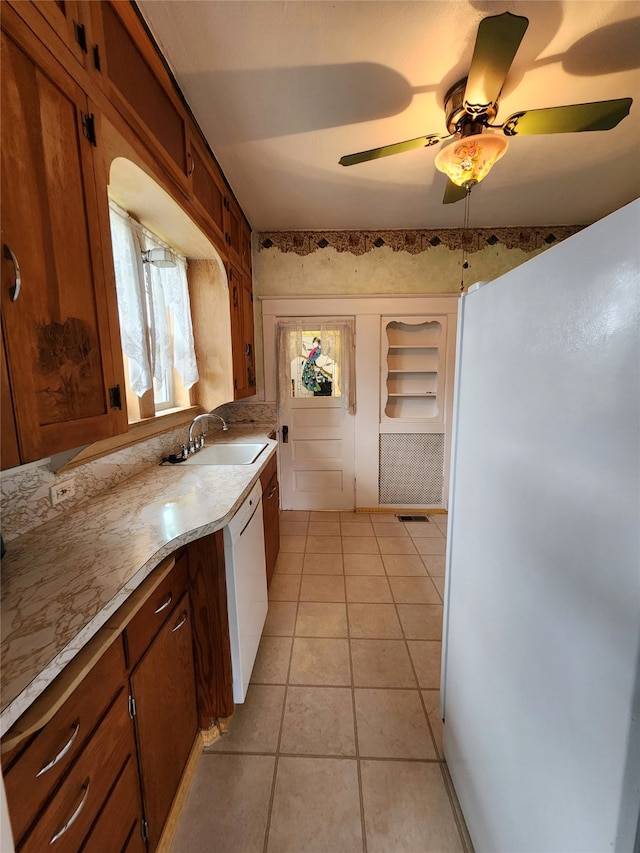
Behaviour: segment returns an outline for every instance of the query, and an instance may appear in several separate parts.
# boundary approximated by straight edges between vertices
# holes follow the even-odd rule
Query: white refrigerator
[[[638,850],[640,803],[640,434],[639,377],[640,201],[633,202],[491,283],[473,287],[460,305],[450,497],[442,687],[446,758],[477,853],[597,853]]]

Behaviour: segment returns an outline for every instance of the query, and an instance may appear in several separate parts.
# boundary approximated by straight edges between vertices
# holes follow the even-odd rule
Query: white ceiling
[[[448,89],[468,72],[479,22],[483,17],[508,11],[529,17],[529,26],[502,91],[498,120],[517,111],[630,96],[635,99],[630,114],[612,131],[513,138],[504,157],[470,196],[471,227],[583,224],[593,222],[640,195],[640,3],[632,0],[525,0],[498,3],[479,0],[296,0],[138,0],[139,6],[253,228],[258,231],[461,227],[465,203],[442,205],[446,178],[434,166],[435,155],[445,143],[349,167],[338,166],[339,156],[431,133],[446,133],[442,101]]]

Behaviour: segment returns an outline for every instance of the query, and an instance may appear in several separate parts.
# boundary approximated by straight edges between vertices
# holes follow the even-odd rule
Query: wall
[[[464,274],[465,287],[474,282],[491,280],[516,267],[579,230],[576,225],[531,228],[473,229],[450,229],[410,231],[286,232],[269,232],[254,234],[253,259],[254,298],[256,303],[256,345],[259,394],[264,395],[263,346],[259,302],[261,298],[276,296],[368,295],[377,294],[454,294],[460,292],[463,254],[465,249],[470,267]]]

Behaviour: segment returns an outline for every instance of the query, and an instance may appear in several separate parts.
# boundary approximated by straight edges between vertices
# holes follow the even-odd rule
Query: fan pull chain
[[[462,262],[461,277],[460,292],[463,292],[465,287],[464,278],[465,271],[469,268],[469,264],[467,256],[468,237],[470,205],[471,186],[466,187],[463,229],[463,249]]]

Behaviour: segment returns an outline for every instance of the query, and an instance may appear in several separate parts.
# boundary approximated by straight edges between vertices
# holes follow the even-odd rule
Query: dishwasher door
[[[239,704],[244,702],[263,629],[268,607],[261,489],[259,481],[224,531],[227,596],[232,666],[234,702]]]

